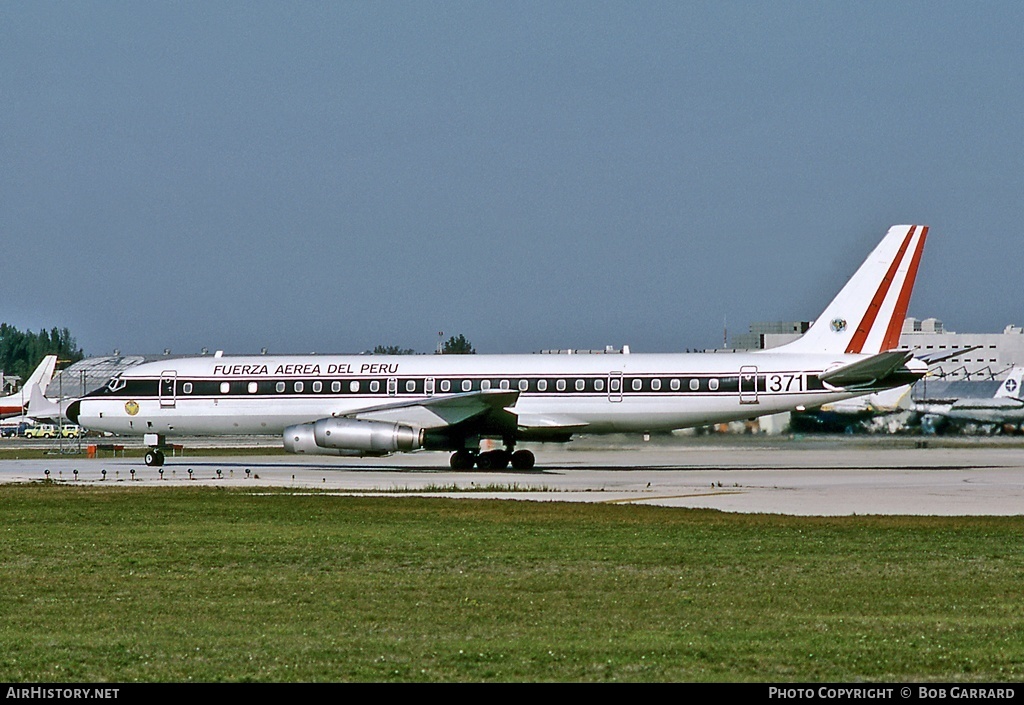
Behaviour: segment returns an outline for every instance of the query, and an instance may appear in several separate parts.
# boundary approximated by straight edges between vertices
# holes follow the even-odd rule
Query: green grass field
[[[198,488],[107,488],[40,484],[0,487],[3,516],[0,545],[0,682],[256,681],[1016,681],[1024,678],[1024,518],[799,518],[615,505],[409,498],[369,498]]]

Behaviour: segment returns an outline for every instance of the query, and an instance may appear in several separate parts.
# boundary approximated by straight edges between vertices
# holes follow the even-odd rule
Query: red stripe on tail
[[[874,324],[881,306],[893,281],[895,274],[915,232],[917,226],[912,226],[907,234],[868,307],[846,350],[848,354],[856,354],[861,352],[865,341]]]
[[[883,352],[896,349],[899,345],[899,341],[902,330],[902,324],[905,319],[911,295],[928,231],[928,226],[923,226],[918,244],[914,251],[913,258],[885,336],[881,350]]]

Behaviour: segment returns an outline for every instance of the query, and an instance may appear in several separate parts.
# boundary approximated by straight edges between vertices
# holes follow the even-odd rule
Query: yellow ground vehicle
[[[81,438],[86,434],[83,428],[75,424],[69,424],[63,426],[60,430],[60,435],[65,438]]]
[[[26,438],[56,438],[58,434],[58,430],[56,426],[52,424],[42,424],[30,427],[25,430],[24,434]]]

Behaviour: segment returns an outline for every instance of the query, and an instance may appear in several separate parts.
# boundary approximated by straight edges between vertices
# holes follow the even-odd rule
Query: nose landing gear
[[[164,465],[165,459],[164,453],[161,449],[165,447],[166,441],[165,437],[161,434],[152,434],[148,433],[144,435],[144,442],[149,448],[145,456],[145,465],[152,467],[159,467]]]

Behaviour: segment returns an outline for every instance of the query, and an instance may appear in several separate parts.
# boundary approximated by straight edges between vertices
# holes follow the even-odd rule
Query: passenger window
[[[275,384],[275,389],[277,393],[284,393],[286,388],[285,382],[280,381]]]
[[[183,385],[183,393],[186,394],[191,394],[193,390],[193,386],[191,382],[185,382]]]
[[[250,381],[247,386],[247,390],[249,394],[255,394],[258,389],[258,383],[254,381]]]
[[[481,383],[481,390],[488,390],[491,388],[491,384],[489,380],[483,380]]]
[[[318,393],[322,392],[322,382],[318,380],[313,383],[312,389],[314,393]]]
[[[224,394],[228,394],[230,391],[230,382],[222,382],[220,385],[220,393]]]
[[[632,383],[632,387],[633,391],[641,391],[642,387],[642,379],[633,379]]]
[[[304,383],[301,381],[296,381],[293,386],[295,393],[299,393],[303,392],[304,388]]]
[[[581,392],[585,390],[585,380],[581,379],[577,379],[575,383],[575,387],[576,391],[581,391]]]
[[[332,393],[339,393],[341,390],[341,382],[336,380],[332,382],[331,389]],[[357,391],[356,389],[352,391]]]
[[[679,391],[681,386],[679,379],[671,379],[670,384],[670,389],[673,391]]]
[[[375,393],[379,391],[380,387],[380,383],[377,379],[370,382],[370,392]]]
[[[349,385],[350,392],[356,393],[359,392],[360,384],[358,380],[352,380]]]
[[[652,391],[660,391],[661,387],[661,379],[653,379],[651,382],[651,387]]]
[[[599,392],[603,391],[604,385],[604,381],[600,379],[594,381],[594,389]]]
[[[461,387],[463,392],[469,392],[472,388],[472,384],[471,380],[463,380]]]
[[[699,391],[699,379],[694,378],[689,381],[689,389],[692,391]]]
[[[408,380],[406,383],[406,391],[411,393],[416,391],[416,382],[413,380]]]
[[[440,384],[440,388],[443,393],[449,392],[451,388],[451,384],[449,380],[442,380]]]
[[[518,385],[518,389],[522,392],[527,392],[529,384],[527,380],[523,380],[519,380]]]
[[[542,379],[537,382],[537,389],[542,392],[546,391],[548,386],[547,380]]]
[[[719,388],[719,379],[711,379],[709,382],[709,389],[712,391],[717,391]]]
[[[556,390],[560,392],[565,391],[566,387],[566,382],[563,378],[556,381]]]
[[[509,390],[510,388],[510,384],[508,380],[501,380],[499,384],[499,388],[502,390]]]

